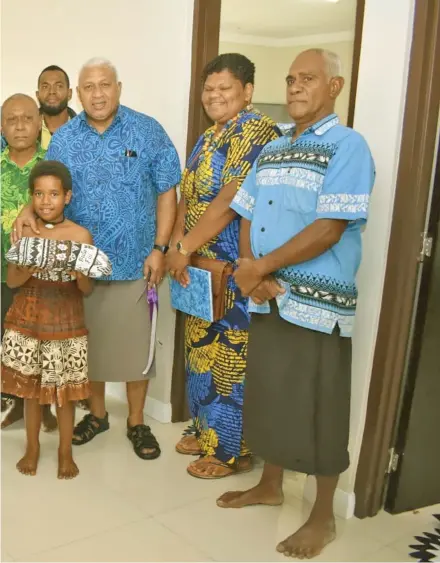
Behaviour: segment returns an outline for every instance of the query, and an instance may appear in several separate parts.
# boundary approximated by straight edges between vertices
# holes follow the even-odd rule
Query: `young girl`
[[[89,396],[89,384],[87,374],[87,331],[84,324],[83,297],[92,291],[92,281],[81,273],[47,271],[8,264],[7,283],[11,288],[19,288],[13,303],[6,316],[2,353],[2,391],[25,399],[25,416],[27,440],[26,454],[17,464],[17,470],[26,475],[36,475],[40,451],[39,436],[41,421],[40,405],[55,403],[59,428],[58,479],[73,479],[79,471],[72,457],[72,441],[74,418],[74,402],[85,399]],[[71,199],[72,181],[70,173],[63,164],[53,161],[42,161],[33,168],[29,178],[29,186],[34,210],[38,219],[39,237],[58,240],[67,240],[93,244],[92,237],[88,231],[64,217],[64,209]],[[23,236],[35,236],[29,227],[24,229]]]

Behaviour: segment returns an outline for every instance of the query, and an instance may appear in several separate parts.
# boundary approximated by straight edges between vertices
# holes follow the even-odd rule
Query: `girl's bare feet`
[[[23,458],[18,462],[16,466],[19,472],[25,475],[34,476],[36,475],[39,458],[40,450],[40,446],[39,445],[27,446],[26,452]]]
[[[217,499],[217,506],[224,508],[242,508],[247,506],[260,505],[277,506],[282,504],[284,500],[282,489],[276,489],[260,484],[246,491],[237,491],[227,492]]]
[[[284,554],[286,556],[301,559],[310,559],[319,555],[326,545],[336,538],[336,527],[334,518],[325,520],[311,517],[298,531],[287,538],[277,546],[277,551]]]
[[[58,451],[58,479],[73,479],[79,474],[79,470],[73,459],[71,450],[63,451],[60,448]]]

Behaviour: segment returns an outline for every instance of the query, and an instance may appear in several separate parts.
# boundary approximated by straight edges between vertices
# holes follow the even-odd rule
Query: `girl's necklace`
[[[50,229],[54,229],[55,227],[56,226],[64,222],[65,220],[65,216],[63,215],[62,219],[56,223],[50,222],[45,221],[44,219],[40,217],[40,219],[44,224],[45,228]]]

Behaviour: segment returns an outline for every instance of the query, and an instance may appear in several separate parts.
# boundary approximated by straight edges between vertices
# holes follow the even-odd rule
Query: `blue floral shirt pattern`
[[[175,147],[161,125],[155,119],[121,105],[111,126],[102,134],[89,125],[84,112],[59,129],[53,136],[45,159],[61,161],[70,169],[73,181],[73,193],[71,202],[66,210],[66,216],[89,230],[93,237],[95,245],[106,253],[111,261],[114,273],[107,279],[118,280],[134,280],[143,278],[143,262],[153,249],[156,232],[156,213],[157,197],[179,184],[181,170],[178,156]]]

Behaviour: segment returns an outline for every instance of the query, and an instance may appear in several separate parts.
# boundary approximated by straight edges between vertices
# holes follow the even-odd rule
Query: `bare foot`
[[[336,529],[334,517],[323,521],[324,520],[314,519],[310,518],[300,529],[277,546],[277,551],[284,554],[285,556],[302,559],[310,559],[319,555],[326,545],[333,541],[336,536]]]
[[[58,424],[57,419],[51,410],[49,405],[45,405],[42,407],[43,411],[43,421],[42,423],[43,427],[43,431],[49,433],[54,431],[58,428]]]
[[[242,508],[247,506],[260,505],[277,506],[282,504],[284,500],[284,496],[282,490],[275,490],[260,484],[246,491],[234,491],[225,493],[217,499],[217,505],[222,508]]]
[[[24,417],[24,403],[22,399],[15,400],[12,408],[1,423],[1,429],[4,429],[13,424],[23,419]]]
[[[39,445],[35,446],[28,446],[26,450],[25,456],[18,462],[16,466],[19,472],[25,475],[33,476],[37,475],[36,474],[39,458],[40,450],[40,446]]]
[[[74,479],[78,475],[79,471],[78,467],[74,461],[73,462],[72,451],[63,452],[60,450],[58,450],[58,479]]]
[[[237,475],[241,473],[250,472],[253,468],[253,463],[251,458],[247,456],[239,458],[238,465],[229,465],[218,460],[213,456],[206,456],[189,464],[187,470],[189,474],[197,478],[210,479],[217,479],[226,477],[232,475]]]
[[[63,452],[59,449],[58,456],[58,479],[73,479],[79,474],[79,470],[73,459],[71,451]]]

